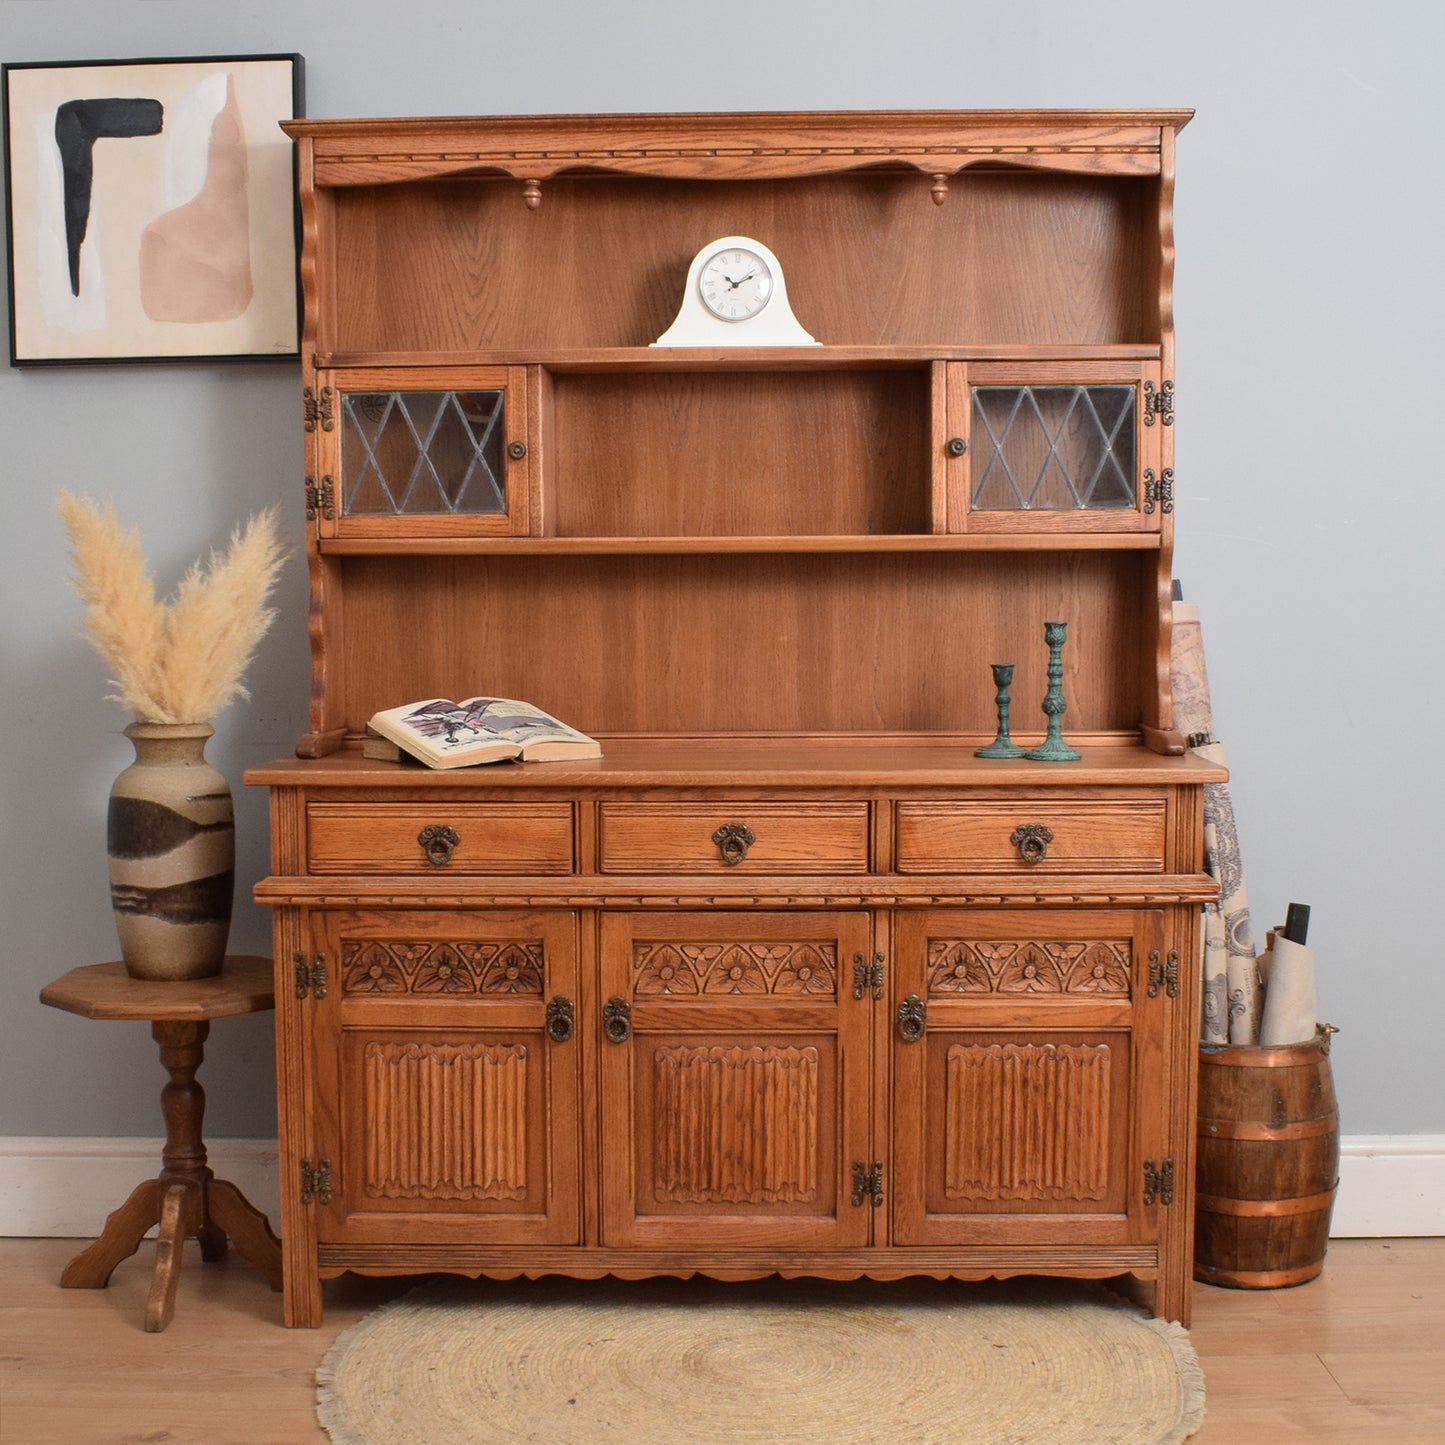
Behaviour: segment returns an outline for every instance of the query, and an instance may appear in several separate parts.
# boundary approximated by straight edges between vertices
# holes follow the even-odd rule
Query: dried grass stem
[[[169,601],[158,601],[136,529],[122,530],[109,500],[103,506],[61,490],[57,493],[57,510],[70,537],[71,583],[86,605],[82,632],[112,672],[113,697],[144,722],[197,723],[208,721],[233,698],[250,696],[240,681],[275,613],[266,605],[287,552],[278,537],[276,509],[267,507],[234,532],[225,552],[211,551],[207,567],[194,563]]]

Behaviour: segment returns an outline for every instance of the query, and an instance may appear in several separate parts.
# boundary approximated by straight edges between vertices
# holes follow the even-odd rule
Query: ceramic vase
[[[124,730],[136,751],[136,760],[118,776],[110,793],[107,834],[112,901],[124,964],[131,977],[155,980],[195,979],[213,975],[221,971],[230,927],[234,873],[234,818],[231,791],[224,776],[206,761],[203,750],[214,729],[207,724],[134,723]]]

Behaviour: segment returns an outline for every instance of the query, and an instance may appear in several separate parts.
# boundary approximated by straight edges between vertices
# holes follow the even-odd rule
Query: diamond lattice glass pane
[[[1130,385],[979,388],[973,389],[974,429],[971,505],[976,510],[1051,510],[1132,508],[1135,501],[1134,387]]]
[[[397,511],[395,500],[388,490],[375,458],[376,443],[394,407],[395,397],[388,394],[344,394],[342,400],[342,486],[343,508],[346,513],[384,513]]]
[[[499,391],[440,392],[348,393],[342,397],[343,508],[346,515],[498,514],[505,511],[503,472],[505,438],[503,392]]]

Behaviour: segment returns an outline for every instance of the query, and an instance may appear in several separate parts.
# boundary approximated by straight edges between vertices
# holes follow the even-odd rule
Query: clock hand
[[[728,281],[730,289],[738,289],[741,285],[755,277],[756,273],[752,272],[735,281],[724,275],[724,279]]]

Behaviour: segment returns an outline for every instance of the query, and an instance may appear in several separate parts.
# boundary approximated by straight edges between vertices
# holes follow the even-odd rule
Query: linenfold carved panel
[[[342,974],[345,993],[494,994],[542,997],[544,977],[543,943],[536,941],[463,942],[420,942],[348,940],[343,945]]]
[[[633,953],[634,995],[744,995],[803,996],[836,994],[836,948],[832,943],[811,941],[794,943],[723,943],[691,944],[667,942],[635,944]]]
[[[929,943],[929,990],[931,994],[1031,993],[1058,993],[1129,996],[1132,947],[1129,939],[1101,941],[991,941],[934,939]]]
[[[365,1194],[374,1199],[521,1200],[527,1193],[527,1048],[519,1045],[370,1042],[364,1048]]]
[[[945,1062],[946,1127],[943,1189],[949,1199],[1002,1201],[1103,1199],[1108,1191],[1111,1120],[1111,1051],[1108,1045],[956,1044],[948,1049]]]
[[[813,1047],[659,1047],[654,1057],[655,1136],[653,1193],[657,1199],[680,1203],[732,1203],[809,1202],[817,1197],[818,1097],[819,1052]]]

